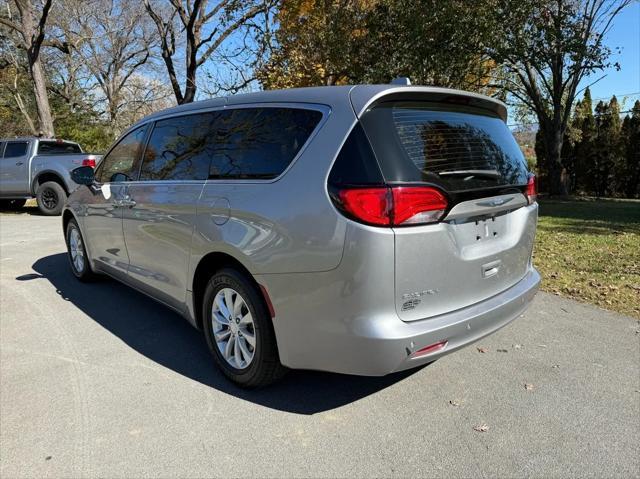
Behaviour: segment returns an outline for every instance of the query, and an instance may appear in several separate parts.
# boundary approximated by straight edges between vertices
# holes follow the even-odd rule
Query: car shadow
[[[33,265],[34,272],[15,278],[21,281],[44,279],[50,281],[62,299],[71,302],[88,316],[141,354],[161,365],[189,378],[228,394],[267,407],[288,412],[308,415],[337,408],[373,394],[402,380],[415,373],[417,369],[396,373],[383,377],[362,377],[311,371],[291,371],[279,382],[266,388],[255,390],[246,390],[236,386],[225,378],[215,365],[205,343],[203,335],[180,316],[142,294],[114,280],[106,279],[93,283],[79,283],[70,271],[66,254],[61,253],[38,259]]]
[[[0,206],[0,214],[7,215],[18,215],[27,214],[31,216],[44,216],[36,206],[11,207],[4,207]]]

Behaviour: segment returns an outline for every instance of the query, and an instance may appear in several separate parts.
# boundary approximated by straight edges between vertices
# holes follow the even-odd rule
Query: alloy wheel
[[[58,203],[58,198],[56,193],[52,189],[46,188],[42,193],[42,202],[46,208],[50,210],[55,209]]]
[[[256,332],[253,318],[245,300],[238,292],[231,288],[223,288],[215,296],[212,307],[212,328],[216,344],[222,356],[229,365],[236,369],[245,369],[250,365],[255,353],[256,343]]]
[[[75,269],[77,273],[83,273],[85,265],[84,251],[81,236],[77,228],[73,227],[70,231],[69,238],[69,250],[71,257],[72,262]]]

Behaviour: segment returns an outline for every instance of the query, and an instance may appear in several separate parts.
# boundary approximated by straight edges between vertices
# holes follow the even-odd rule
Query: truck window
[[[38,147],[37,155],[48,155],[71,154],[81,154],[82,150],[78,144],[72,143],[52,141],[40,141]]]
[[[22,157],[26,155],[28,148],[28,142],[7,142],[4,154],[4,158]]]

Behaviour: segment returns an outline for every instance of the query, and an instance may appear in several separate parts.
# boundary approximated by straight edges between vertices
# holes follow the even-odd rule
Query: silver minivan
[[[486,96],[441,88],[386,85],[361,85],[260,92],[187,104],[153,114],[130,128],[111,148],[97,168],[79,167],[72,175],[81,186],[70,196],[62,217],[72,272],[83,282],[101,272],[129,285],[174,309],[203,332],[214,361],[230,379],[243,386],[263,386],[278,378],[288,367],[375,376],[424,365],[492,333],[520,315],[536,293],[541,278],[531,263],[537,217],[535,180],[506,124],[506,107]]]

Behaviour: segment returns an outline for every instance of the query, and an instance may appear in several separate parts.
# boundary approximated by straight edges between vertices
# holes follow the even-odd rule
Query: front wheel
[[[260,293],[255,285],[241,273],[233,269],[227,268],[219,271],[212,276],[205,290],[203,305],[204,332],[208,346],[218,366],[227,377],[242,387],[259,387],[267,385],[280,378],[286,370],[280,363],[271,317]]]
[[[95,274],[92,270],[81,233],[77,223],[75,219],[71,219],[67,225],[66,234],[66,240],[68,253],[68,257],[73,274],[81,281],[86,282],[95,279]]]
[[[48,216],[56,216],[61,214],[67,195],[63,187],[58,183],[54,181],[49,181],[40,185],[36,192],[37,204],[41,213]]]

